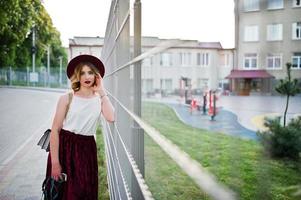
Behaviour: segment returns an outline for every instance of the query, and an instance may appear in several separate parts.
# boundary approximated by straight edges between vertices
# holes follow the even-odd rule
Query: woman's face
[[[82,69],[80,73],[80,85],[85,87],[89,87],[93,86],[95,79],[95,75],[94,73],[89,66],[85,65],[82,68]]]

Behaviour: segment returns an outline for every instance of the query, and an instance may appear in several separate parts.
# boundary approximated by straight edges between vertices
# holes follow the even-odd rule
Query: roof
[[[222,47],[220,43],[221,42],[199,42],[198,45],[200,48],[215,49],[222,49]]]
[[[88,37],[76,36],[72,39],[69,39],[69,46],[103,46],[104,40],[104,38],[102,37]]]
[[[229,79],[244,78],[275,78],[265,70],[231,70],[231,73],[225,78]]]

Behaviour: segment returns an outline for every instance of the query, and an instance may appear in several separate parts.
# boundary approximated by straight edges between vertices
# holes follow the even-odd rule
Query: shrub
[[[301,152],[301,116],[296,119],[292,119],[287,126],[281,126],[280,117],[273,119],[265,119],[265,126],[269,129],[266,131],[258,132],[259,137],[265,149],[269,152],[272,157],[284,158],[285,157],[297,160],[300,158]]]

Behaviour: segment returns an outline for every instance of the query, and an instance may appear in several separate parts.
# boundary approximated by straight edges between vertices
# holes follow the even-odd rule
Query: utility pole
[[[33,31],[32,38],[32,72],[35,72],[35,55],[36,51],[35,42],[35,29],[33,26],[32,31]]]
[[[32,50],[31,48],[32,54],[32,71],[31,75],[33,76],[30,76],[31,81],[33,81],[33,86],[35,86],[35,81],[38,81],[36,80],[37,76],[36,78],[35,67],[35,55],[36,51],[35,40],[35,28],[33,25],[32,30]]]

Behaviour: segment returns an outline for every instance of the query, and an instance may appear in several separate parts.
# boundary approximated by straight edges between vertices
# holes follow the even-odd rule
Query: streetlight
[[[35,25],[33,25],[32,30],[32,46],[31,50],[32,56],[32,72],[29,74],[30,82],[33,82],[34,87],[35,86],[35,82],[38,82],[38,75],[39,74],[35,73],[35,55],[36,51],[35,40]]]
[[[41,44],[41,46],[45,48],[47,51],[47,84],[49,88],[50,85],[50,45]]]

